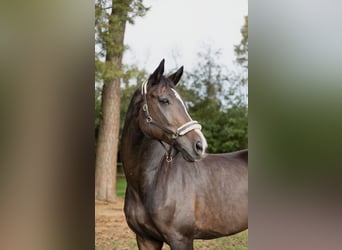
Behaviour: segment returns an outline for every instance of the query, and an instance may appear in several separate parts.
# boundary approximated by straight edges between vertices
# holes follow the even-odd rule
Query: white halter
[[[165,127],[159,123],[154,121],[150,115],[147,103],[147,88],[148,80],[146,80],[142,83],[141,90],[141,94],[142,94],[144,98],[144,102],[143,109],[145,113],[147,123],[154,125],[160,128],[166,132],[172,135],[172,138],[175,139],[179,136],[182,136],[195,129],[197,129],[201,130],[202,126],[196,121],[192,120],[184,124],[177,129],[176,128],[176,132],[173,131],[168,128]]]

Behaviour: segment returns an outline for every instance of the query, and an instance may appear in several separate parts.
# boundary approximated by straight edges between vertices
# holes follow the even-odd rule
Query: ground
[[[116,202],[112,203],[97,201],[95,203],[95,250],[137,250],[137,247],[134,233],[129,228],[125,220],[125,217],[123,211],[123,206],[124,202],[122,198],[118,198]],[[247,250],[248,232],[246,231],[234,236],[221,238],[219,239],[208,241],[195,241],[195,250]],[[165,243],[163,249],[164,250],[168,250],[170,249]]]

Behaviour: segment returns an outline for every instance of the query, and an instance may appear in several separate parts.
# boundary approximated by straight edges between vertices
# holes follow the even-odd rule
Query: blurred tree
[[[124,49],[124,36],[127,22],[133,23],[135,17],[144,15],[148,9],[142,4],[143,0],[114,0],[110,1],[104,0],[96,0],[95,5],[95,61],[96,81],[103,83],[101,94],[101,114],[99,124],[96,153],[95,182],[95,198],[101,200],[114,201],[116,198],[115,186],[116,182],[116,171],[120,121],[120,81],[122,74],[122,60]]]
[[[235,46],[234,50],[236,55],[236,60],[238,64],[239,64],[247,70],[248,70],[248,16],[245,16],[245,22],[243,26],[240,31],[242,36],[242,38],[240,44]]]
[[[236,72],[234,74],[233,79],[241,86],[236,90],[238,90],[244,102],[248,103],[248,16],[245,16],[245,22],[243,26],[240,31],[241,32],[242,38],[239,45],[235,45],[234,51],[236,57],[235,61],[238,67]]]
[[[216,51],[208,46],[198,54],[198,63],[192,71],[185,74],[184,83],[177,86],[178,90],[184,99],[189,109],[191,116],[202,124],[203,128],[203,132],[208,142],[208,151],[211,153],[218,153],[235,151],[247,147],[247,129],[248,125],[247,112],[247,105],[238,93],[239,84],[231,80],[230,71],[217,62],[221,54],[219,50]]]

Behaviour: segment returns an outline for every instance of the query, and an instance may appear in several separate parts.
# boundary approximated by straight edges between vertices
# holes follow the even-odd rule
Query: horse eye
[[[160,103],[165,105],[169,105],[170,103],[168,99],[167,98],[163,98],[159,100]]]

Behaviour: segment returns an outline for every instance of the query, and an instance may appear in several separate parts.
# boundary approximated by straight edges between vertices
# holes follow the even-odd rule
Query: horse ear
[[[169,76],[168,77],[169,81],[170,80],[176,85],[179,81],[183,73],[183,66],[181,66],[176,72]]]
[[[164,72],[164,67],[165,59],[163,59],[160,63],[158,67],[156,69],[151,75],[150,78],[152,86],[153,85],[159,83]]]

